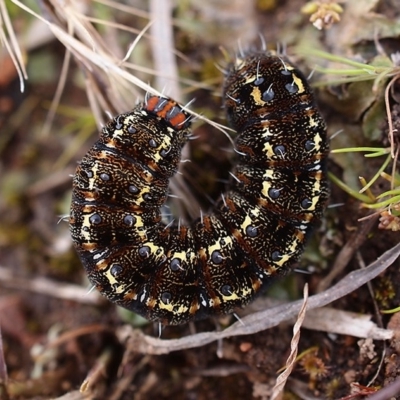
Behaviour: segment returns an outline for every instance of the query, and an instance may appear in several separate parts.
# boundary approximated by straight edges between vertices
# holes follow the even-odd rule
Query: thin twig
[[[81,286],[63,283],[59,283],[53,280],[41,277],[30,278],[26,279],[15,276],[10,272],[10,268],[0,266],[0,286],[4,288],[10,288],[24,291],[28,291],[61,299],[70,300],[85,304],[98,305],[102,303],[102,297],[95,291],[89,291]]]
[[[343,271],[348,264],[355,253],[366,239],[369,232],[371,230],[379,216],[379,214],[376,214],[364,222],[359,225],[357,230],[350,238],[345,245],[340,251],[336,258],[335,262],[327,276],[322,279],[318,284],[317,291],[322,293],[326,288],[330,286],[331,282]]]

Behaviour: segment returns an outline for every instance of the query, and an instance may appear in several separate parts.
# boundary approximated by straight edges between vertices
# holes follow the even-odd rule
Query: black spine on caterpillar
[[[310,88],[302,74],[287,62],[272,54],[256,54],[233,62],[227,74],[224,89],[225,104],[230,122],[239,134],[236,143],[239,155],[228,190],[214,208],[213,213],[202,217],[188,226],[165,226],[161,220],[160,206],[166,201],[169,179],[176,171],[182,148],[190,133],[190,116],[173,100],[153,96],[130,112],[118,116],[103,128],[99,141],[91,148],[78,167],[74,178],[70,222],[73,241],[91,282],[104,295],[117,304],[134,311],[149,319],[168,324],[176,324],[229,312],[248,303],[270,283],[273,277],[284,274],[301,253],[312,224],[320,217],[327,198],[326,157],[328,150],[325,125],[315,106]]]

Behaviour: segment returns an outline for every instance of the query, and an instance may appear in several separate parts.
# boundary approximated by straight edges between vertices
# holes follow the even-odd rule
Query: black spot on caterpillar
[[[286,60],[274,54],[255,53],[238,59],[230,65],[225,78],[224,99],[229,122],[238,134],[236,141],[237,159],[228,188],[210,214],[203,216],[188,226],[167,226],[162,222],[160,208],[166,200],[169,180],[177,168],[183,146],[190,135],[190,115],[172,99],[152,96],[129,112],[117,116],[104,127],[98,140],[82,160],[74,175],[70,222],[71,233],[75,246],[92,284],[110,300],[147,318],[167,324],[180,324],[188,321],[231,312],[237,307],[247,304],[277,276],[285,274],[301,254],[312,226],[321,217],[328,195],[326,164],[328,145],[325,124],[315,105],[312,92],[304,76]]]

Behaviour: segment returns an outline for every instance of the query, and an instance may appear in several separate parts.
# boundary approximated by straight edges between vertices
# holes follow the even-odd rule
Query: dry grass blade
[[[149,13],[145,11],[141,10],[130,5],[126,5],[119,2],[108,0],[94,0],[98,3],[100,3],[106,5],[110,7],[124,12],[130,14],[142,17],[148,19],[149,17]]]
[[[199,347],[224,338],[236,336],[253,334],[267,329],[277,325],[283,321],[294,318],[299,312],[303,301],[296,301],[290,304],[286,304],[263,311],[252,314],[243,318],[241,322],[237,322],[223,331],[219,332],[206,332],[193,335],[179,339],[165,340],[143,335],[140,331],[134,331],[130,341],[130,346],[137,352],[148,354],[166,354],[175,351],[191,348]],[[354,291],[377,276],[389,267],[400,255],[400,243],[387,251],[379,258],[364,269],[351,272],[335,285],[327,290],[309,298],[308,310],[324,306]]]
[[[131,109],[135,96],[140,97],[139,88],[146,92],[158,95],[163,95],[139,78],[137,72],[157,76],[159,88],[164,89],[175,98],[181,99],[175,53],[172,26],[172,5],[167,2],[154,2],[151,13],[144,17],[153,19],[144,28],[132,43],[127,51],[117,46],[110,46],[106,39],[101,36],[92,23],[93,19],[84,14],[89,11],[82,3],[72,0],[60,11],[55,0],[46,1],[48,15],[42,16],[36,13],[26,5],[18,0],[11,0],[18,6],[29,13],[48,26],[53,34],[66,47],[66,55],[58,87],[43,132],[49,132],[64,85],[71,56],[75,59],[83,73],[89,103],[99,130],[105,123],[105,113],[110,117],[121,112]],[[149,39],[155,63],[155,69],[146,68],[130,63],[128,59],[137,43],[141,40],[150,25],[153,33]],[[176,175],[171,183],[171,191],[183,199],[178,204],[178,208],[184,208],[193,219],[198,217],[199,206],[197,201],[188,190],[182,176]],[[103,20],[102,27],[116,34],[115,29],[131,31],[130,27]],[[192,115],[209,123],[224,133],[234,146],[232,139],[225,128],[190,110],[186,110]],[[188,160],[189,156],[184,148],[183,158]],[[117,4],[110,2],[106,4],[112,7]],[[130,11],[133,15],[136,10],[130,7]]]
[[[12,26],[6,7],[4,0],[0,0],[0,38],[2,42],[6,48],[14,64],[18,74],[20,81],[20,88],[21,92],[24,92],[24,80],[28,78],[23,59],[21,51]]]
[[[72,36],[61,27],[47,20],[19,1],[17,0],[12,0],[15,4],[47,25],[51,30],[55,36],[77,59],[81,61],[88,71],[92,71],[92,64],[98,67],[108,75],[111,74],[115,79],[120,78],[135,85],[143,90],[159,95],[162,95],[152,87],[126,71],[117,64],[119,60],[108,52],[104,51],[101,41],[96,41],[91,37],[92,31],[89,32],[86,25],[83,26],[79,25],[75,17],[74,21],[77,25],[75,29],[77,33],[81,33],[82,37],[78,39]],[[84,43],[82,38],[86,38]]]
[[[56,114],[66,82],[69,68],[71,60],[71,51],[66,50],[61,71],[60,76],[54,96],[50,108],[43,126],[42,133],[43,137],[49,135]]]
[[[274,400],[282,398],[284,387],[293,369],[296,359],[298,351],[298,345],[300,338],[300,329],[305,318],[306,310],[308,299],[308,285],[306,284],[303,291],[303,302],[300,310],[295,324],[293,328],[293,336],[291,342],[291,351],[289,356],[286,362],[286,368],[277,378],[276,383],[272,391],[271,400]]]
[[[388,133],[390,143],[391,145],[391,155],[394,160],[395,156],[395,145],[396,147],[394,136],[394,132],[396,131],[393,126],[393,121],[390,106],[390,97],[389,95],[391,88],[394,84],[394,83],[400,79],[400,75],[395,75],[390,81],[387,85],[385,91],[385,104],[387,116],[388,125],[389,129],[389,135]]]
[[[162,96],[163,94],[127,70],[130,69],[158,76],[162,75],[175,80],[171,74],[166,75],[164,70],[157,71],[126,62],[122,62],[124,57],[119,58],[112,54],[104,41],[90,23],[88,18],[78,11],[80,3],[76,3],[76,7],[69,5],[68,9],[64,9],[61,15],[53,14],[53,20],[59,23],[60,19],[64,19],[68,28],[75,32],[77,36],[73,36],[66,30],[64,25],[49,21],[18,0],[10,0],[16,5],[47,25],[54,35],[74,57],[86,74],[86,83],[98,79],[108,86],[107,94],[109,99],[100,99],[105,96],[98,90],[91,90],[96,94],[90,101],[97,121],[102,122],[99,113],[100,106],[92,103],[100,102],[104,106],[112,104],[118,113],[132,108],[132,96],[137,88],[156,95]],[[227,132],[231,130],[220,124],[216,123],[197,113],[187,110],[193,116],[208,123],[226,135],[233,145],[232,139]],[[115,6],[114,2],[107,2],[111,6]],[[102,110],[110,111],[109,107]],[[56,4],[53,9],[59,9]],[[131,8],[131,12],[136,11]]]

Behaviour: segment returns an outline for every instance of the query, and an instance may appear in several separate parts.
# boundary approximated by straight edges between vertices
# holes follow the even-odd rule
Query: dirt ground
[[[221,105],[222,74],[215,64],[224,67],[226,53],[233,54],[238,48],[261,47],[260,35],[270,49],[280,47],[307,75],[314,70],[310,81],[314,87],[318,105],[327,123],[332,150],[351,148],[349,152],[330,154],[329,167],[332,178],[329,205],[295,271],[273,285],[265,295],[238,313],[246,328],[233,315],[162,328],[113,305],[96,293],[87,291],[90,286],[72,243],[65,217],[69,212],[72,185],[71,178],[77,164],[96,139],[98,130],[88,97],[88,80],[111,104],[101,104],[100,110],[125,111],[123,101],[116,103],[105,78],[73,55],[66,74],[66,83],[51,123],[46,126],[62,72],[66,47],[49,31],[43,29],[44,24],[10,1],[6,7],[20,43],[29,78],[22,94],[16,69],[3,47],[0,60],[0,344],[0,399],[148,399],[205,400],[268,399],[291,351],[294,318],[266,326],[271,314],[256,314],[277,307],[289,313],[291,302],[302,298],[305,282],[311,297],[337,284],[350,285],[351,279],[343,279],[348,273],[366,268],[399,242],[400,180],[398,168],[400,97],[400,3],[396,0],[364,0],[355,2],[257,1],[229,1],[193,0],[179,3],[173,10],[174,36],[182,101],[196,100],[189,107],[216,122],[227,125]],[[296,359],[282,398],[289,399],[376,399],[400,398],[400,313],[382,313],[400,306],[400,260],[396,260],[374,279],[347,294],[322,303],[339,313],[330,318],[327,310],[301,328]],[[183,173],[185,185],[203,210],[210,209],[210,199],[217,199],[224,187],[233,158],[232,145],[220,131],[199,119],[194,125],[195,140],[190,141]],[[81,15],[93,16],[92,25],[112,51],[121,58],[137,34],[101,24],[95,19],[111,21],[141,31],[152,16],[139,16],[103,3],[88,1],[82,9],[73,2],[66,2]],[[129,73],[155,86],[155,77],[142,69],[155,67],[150,49],[152,41],[145,34],[132,53],[133,62],[143,68]],[[67,22],[74,21],[71,9],[57,15],[56,1],[25,2],[41,15],[66,30]],[[377,68],[373,71],[329,58],[326,53]],[[367,151],[353,148],[386,148],[381,157],[363,157]],[[148,12],[148,1],[118,2]],[[132,107],[145,93],[139,90],[128,98]],[[377,174],[377,179],[359,196],[359,190]],[[235,323],[231,335],[217,336]],[[387,395],[383,390],[397,384],[397,390]],[[307,4],[309,13],[300,10]]]

